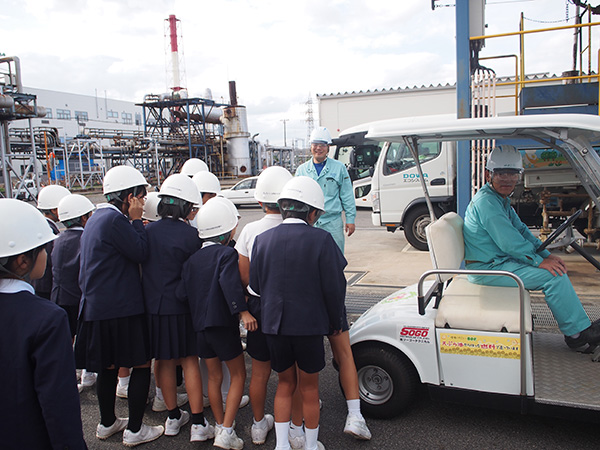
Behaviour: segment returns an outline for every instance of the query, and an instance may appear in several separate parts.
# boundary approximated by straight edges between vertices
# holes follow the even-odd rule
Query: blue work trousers
[[[510,272],[518,276],[523,282],[526,289],[531,290],[541,290],[545,296],[545,300],[558,324],[560,331],[567,336],[571,336],[588,328],[591,323],[573,287],[567,274],[554,276],[548,270],[523,264],[514,260],[510,260],[499,264],[489,264],[476,262],[468,264],[467,268],[477,270],[502,270]],[[492,276],[478,276],[469,275],[468,280],[477,284],[495,286],[516,286],[516,282],[508,277]]]
[[[343,254],[344,253],[345,245],[344,224],[340,214],[337,218],[328,221],[322,224],[318,219],[314,226],[322,229],[329,232],[332,236]]]

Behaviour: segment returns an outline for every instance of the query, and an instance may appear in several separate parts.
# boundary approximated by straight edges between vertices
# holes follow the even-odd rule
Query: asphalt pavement
[[[320,390],[323,403],[320,425],[320,440],[328,450],[377,449],[524,449],[598,449],[597,424],[553,418],[521,415],[517,413],[498,411],[490,407],[473,407],[430,400],[425,387],[410,410],[397,418],[385,420],[366,419],[374,437],[369,441],[358,441],[343,433],[346,410],[345,401],[341,393],[336,370],[329,363],[320,376]],[[353,317],[397,288],[415,283],[420,273],[430,267],[429,254],[410,249],[400,232],[392,234],[370,224],[370,211],[362,210],[358,213],[356,234],[347,240],[346,256],[348,260],[347,275],[349,282],[347,305],[352,302]],[[95,438],[95,429],[100,417],[94,388],[88,388],[80,394],[85,437],[90,449],[106,449],[123,448],[121,433],[103,442]],[[156,441],[140,446],[145,449],[191,449],[212,448],[212,441],[205,443],[189,443],[189,423],[176,437],[163,436]],[[251,407],[247,406],[238,412],[236,432],[245,442],[245,448],[275,448],[275,438],[272,432],[263,446],[255,446],[251,443],[250,428],[252,421]],[[238,231],[247,223],[263,216],[260,208],[240,208],[241,219]],[[146,410],[145,422],[152,425],[163,424],[168,414],[152,412],[149,404]],[[274,395],[276,388],[276,375],[272,373],[267,396],[267,412],[272,413]],[[127,401],[117,398],[117,416],[127,416]],[[591,280],[588,273],[584,278],[596,292],[597,273]],[[246,357],[248,376],[251,372],[250,359]],[[328,361],[332,357],[326,342]],[[207,417],[212,423],[212,416],[208,408]],[[580,272],[590,271],[582,265]]]

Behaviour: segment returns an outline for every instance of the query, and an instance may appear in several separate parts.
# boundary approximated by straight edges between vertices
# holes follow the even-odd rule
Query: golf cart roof
[[[414,137],[423,141],[441,141],[483,139],[537,138],[546,139],[553,137],[563,139],[569,137],[575,137],[584,134],[590,142],[600,139],[600,116],[577,114],[549,114],[547,115],[510,116],[503,117],[458,119],[454,115],[424,116],[388,120],[371,123],[366,137],[370,139],[402,142],[404,137]]]
[[[575,114],[549,114],[547,115],[512,116],[486,118],[460,119],[449,115],[443,116],[426,116],[388,120],[370,123],[366,138],[375,140],[408,143],[416,141],[423,142],[456,141],[491,139],[501,139],[505,142],[512,140],[531,140],[561,152],[568,161],[588,193],[598,206],[600,202],[600,158],[591,145],[600,141],[600,117],[591,115]]]

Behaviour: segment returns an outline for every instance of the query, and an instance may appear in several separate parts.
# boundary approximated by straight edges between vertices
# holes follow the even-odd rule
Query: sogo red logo
[[[401,336],[420,337],[427,337],[429,332],[429,328],[409,327],[403,327],[400,334]]]

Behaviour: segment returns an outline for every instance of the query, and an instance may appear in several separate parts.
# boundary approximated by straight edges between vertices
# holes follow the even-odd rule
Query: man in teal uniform
[[[356,207],[352,184],[347,170],[344,164],[328,157],[329,146],[332,142],[330,132],[325,127],[317,127],[310,135],[312,159],[299,166],[296,172],[296,176],[307,176],[316,180],[323,191],[325,199],[325,212],[314,225],[331,233],[335,241],[343,253],[345,240],[344,233],[344,223],[342,219],[342,210],[345,214],[345,230],[350,237],[355,230]]]
[[[555,318],[568,346],[573,349],[584,349],[588,344],[597,345],[600,341],[600,321],[591,323],[569,279],[564,261],[547,250],[536,252],[542,242],[533,235],[528,228],[519,218],[510,204],[510,197],[523,171],[521,154],[512,146],[495,147],[488,159],[486,166],[486,179],[488,183],[479,190],[467,207],[464,223],[465,261],[467,269],[496,270],[510,271],[520,277],[528,290],[543,290],[545,299]],[[498,286],[515,286],[514,281],[503,276],[469,276],[470,281],[479,284]]]

